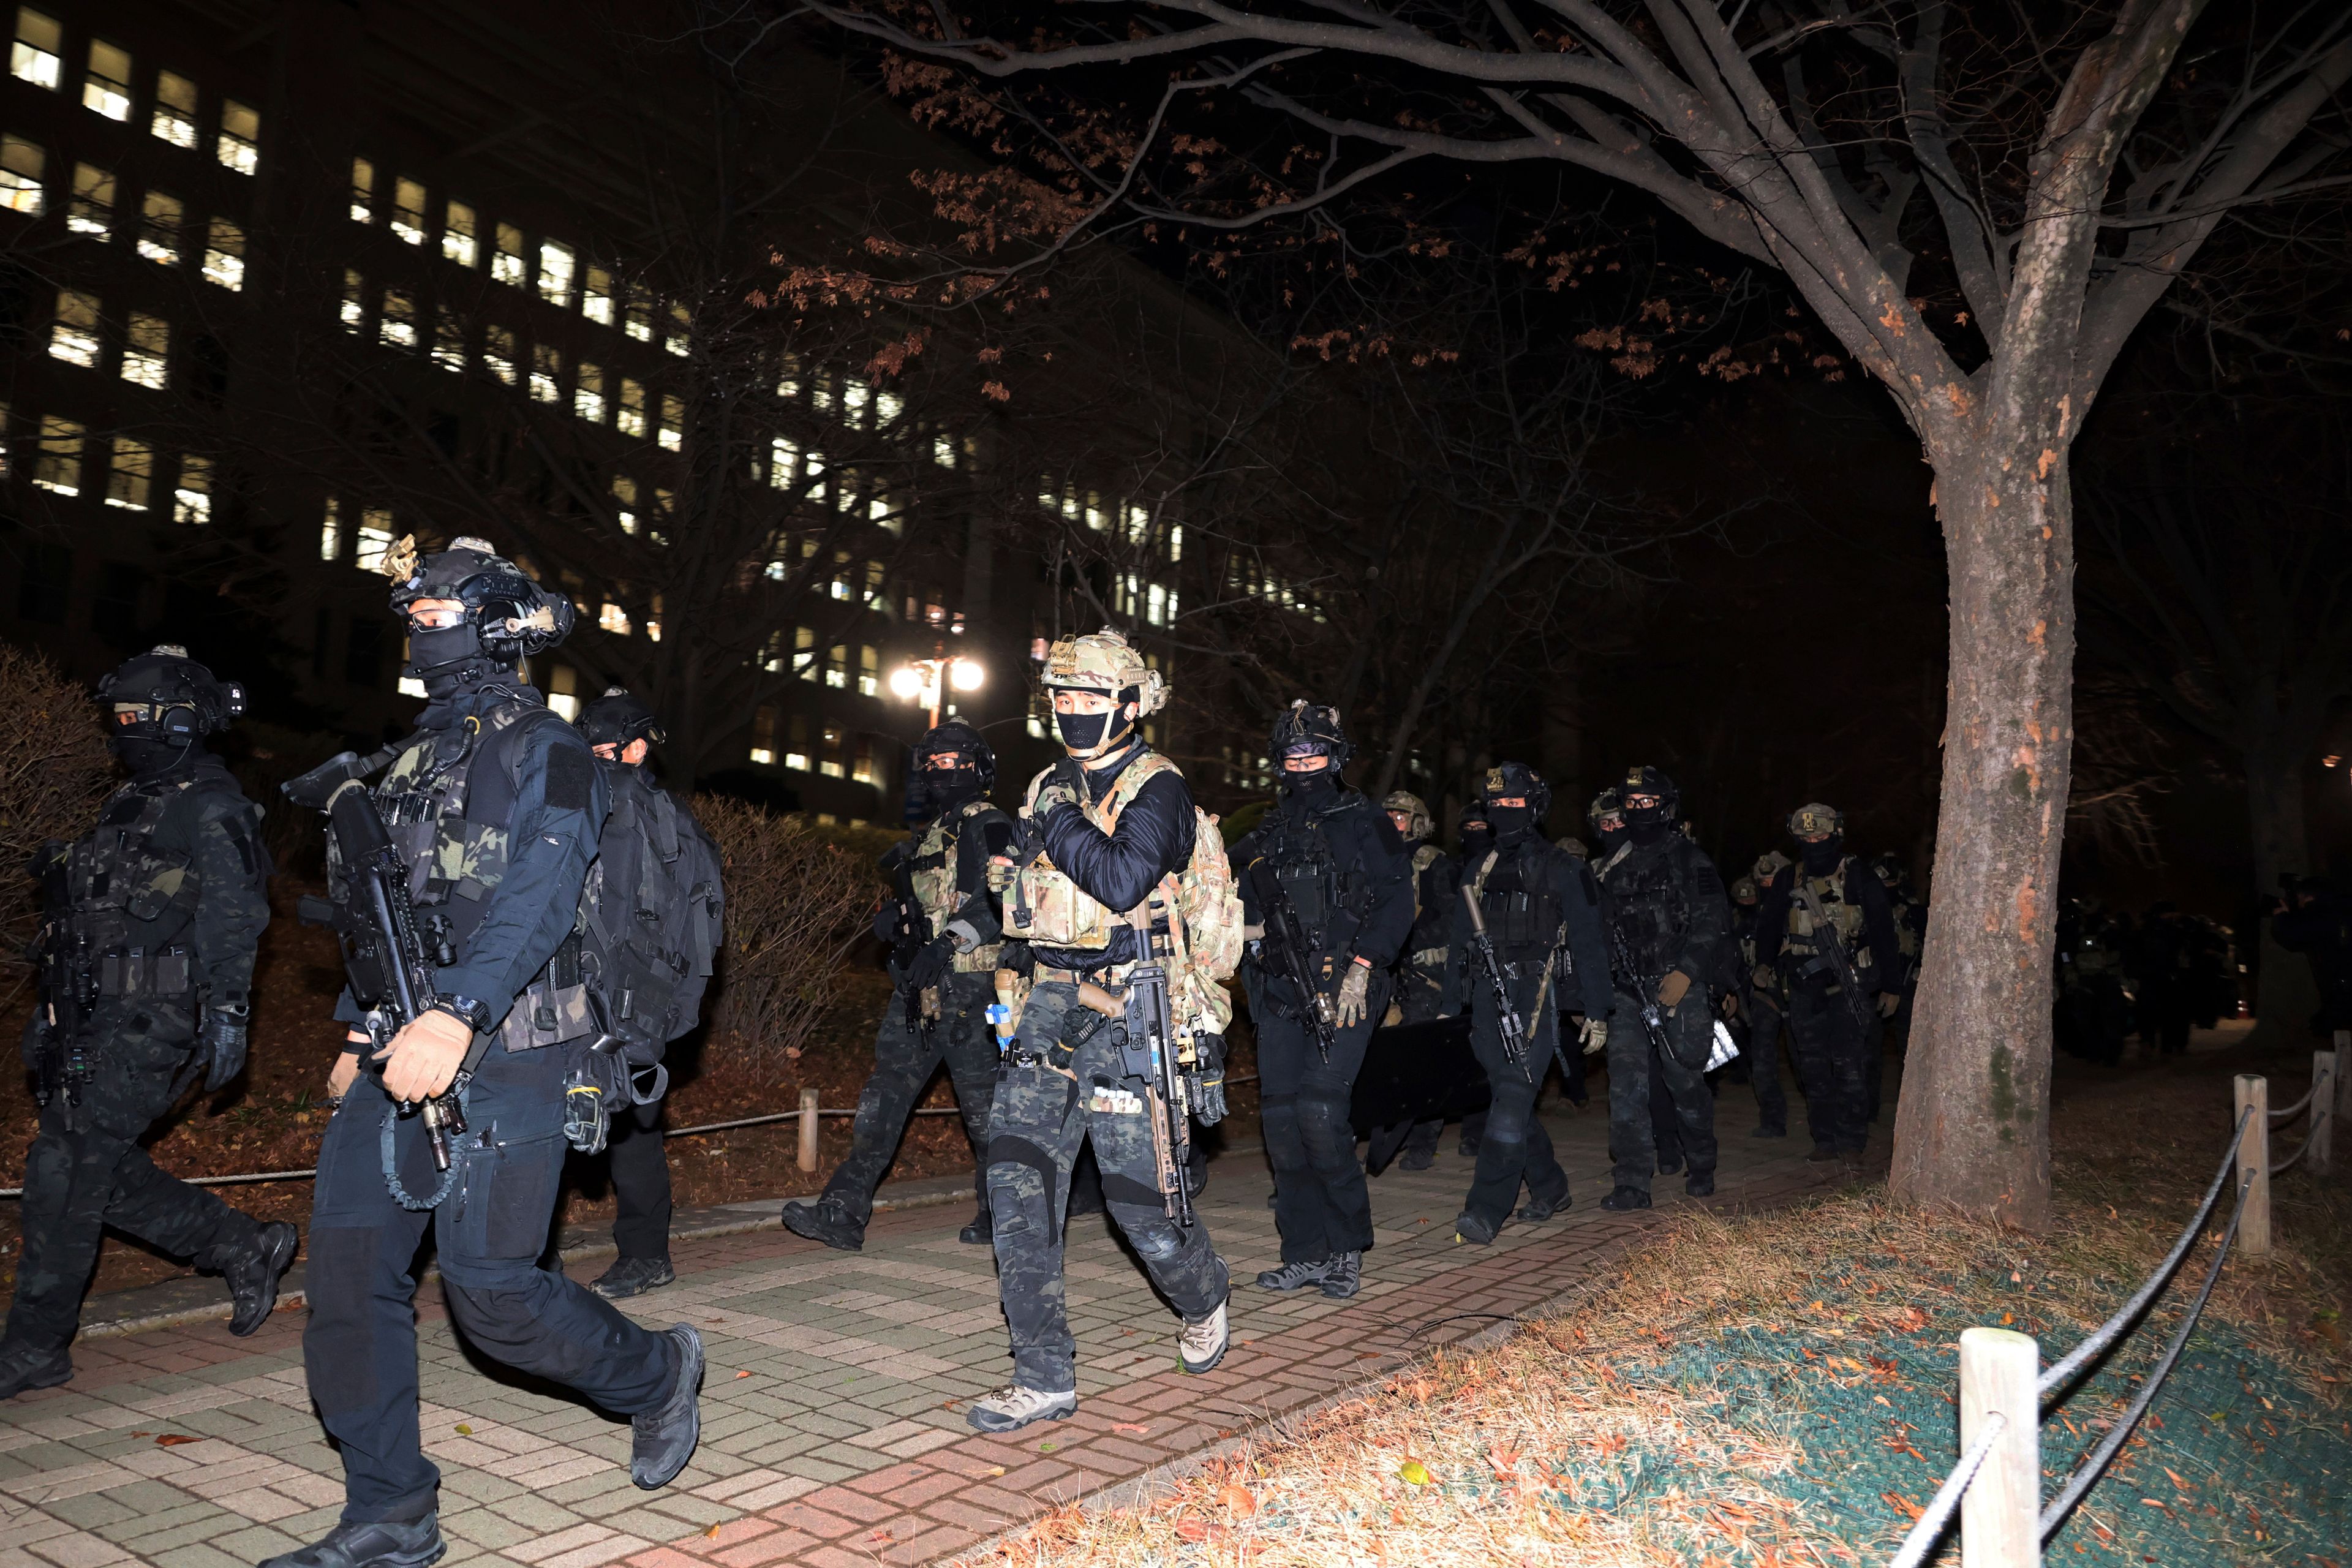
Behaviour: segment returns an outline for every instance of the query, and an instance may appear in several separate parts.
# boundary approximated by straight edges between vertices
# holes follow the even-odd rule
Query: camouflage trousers
[[[852,1152],[828,1181],[824,1196],[840,1201],[861,1224],[870,1219],[874,1193],[896,1155],[916,1101],[944,1058],[977,1164],[986,1146],[989,1110],[997,1075],[999,1053],[984,1011],[995,998],[991,973],[946,974],[940,981],[940,1016],[926,1029],[909,1016],[904,993],[894,993],[875,1039],[876,1067],[860,1094],[853,1128]],[[975,1180],[983,1207],[987,1202],[984,1173]]]
[[[1871,1110],[1868,1061],[1871,1051],[1868,1028],[1857,1024],[1840,994],[1802,987],[1790,988],[1787,1018],[1793,1054],[1806,1099],[1809,1128],[1816,1149],[1859,1154],[1866,1146]]]
[[[1703,987],[1694,987],[1678,1008],[1663,1016],[1667,1048],[1654,1049],[1635,1002],[1621,993],[1609,1028],[1606,1054],[1610,1078],[1610,1148],[1615,1185],[1649,1192],[1658,1159],[1652,1104],[1654,1074],[1671,1100],[1690,1174],[1711,1174],[1718,1162],[1712,1095],[1704,1072],[1713,1042],[1713,1019]]]
[[[40,1115],[38,1132],[27,1152],[22,1204],[23,1247],[5,1342],[59,1347],[72,1339],[105,1227],[110,1226],[173,1256],[209,1267],[215,1249],[233,1250],[250,1242],[257,1223],[214,1194],[159,1170],[138,1141],[184,1090],[195,1038],[191,1011],[179,1003],[150,999],[103,1003],[92,1021],[94,1072],[73,1106],[61,1091]]]
[[[1146,1084],[1124,1073],[1109,1022],[1082,1005],[1069,983],[1044,982],[1028,994],[1014,1047],[997,1083],[990,1121],[987,1179],[1003,1308],[1008,1321],[1017,1385],[1053,1393],[1076,1389],[1076,1345],[1067,1322],[1063,1268],[1063,1229],[1072,1166],[1085,1142],[1092,1141],[1108,1208],[1162,1296],[1187,1322],[1205,1320],[1227,1299],[1230,1275],[1202,1222],[1181,1229],[1167,1217],[1156,1175]]]

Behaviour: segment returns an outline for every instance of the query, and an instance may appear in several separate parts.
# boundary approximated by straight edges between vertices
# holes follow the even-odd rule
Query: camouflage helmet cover
[[[1168,692],[1163,679],[1118,630],[1107,627],[1097,632],[1058,639],[1050,646],[1042,683],[1048,689],[1067,689],[1095,691],[1112,698],[1136,701],[1139,716],[1159,711],[1166,705]]]
[[[1832,835],[1842,833],[1843,826],[1843,816],[1833,807],[1819,801],[1800,806],[1788,819],[1788,830],[1792,836],[1801,838],[1821,835]]]
[[[1753,875],[1759,883],[1769,879],[1792,863],[1788,856],[1778,850],[1771,850],[1759,857],[1753,867]]]
[[[1590,859],[1590,849],[1583,840],[1570,834],[1555,840],[1555,846],[1578,859]]]
[[[1409,826],[1403,836],[1409,844],[1417,844],[1431,837],[1434,830],[1433,818],[1425,802],[1409,791],[1396,790],[1388,795],[1382,802],[1383,811],[1409,816]]]
[[[1758,901],[1759,894],[1756,879],[1751,876],[1744,876],[1735,879],[1730,885],[1729,895],[1735,902],[1748,903]]]
[[[1597,834],[1602,831],[1600,825],[1607,816],[1617,816],[1622,822],[1622,808],[1621,792],[1612,785],[1597,793],[1588,806],[1587,816],[1588,826]]]

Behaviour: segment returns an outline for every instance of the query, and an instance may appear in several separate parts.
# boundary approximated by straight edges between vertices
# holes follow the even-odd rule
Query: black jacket
[[[1556,983],[1562,989],[1561,1006],[1594,1019],[1608,1019],[1613,1008],[1602,897],[1588,863],[1554,846],[1532,829],[1496,839],[1493,868],[1486,872],[1486,889],[1512,883],[1530,891],[1548,893],[1558,901],[1566,930],[1565,954],[1573,971]],[[1470,952],[1474,932],[1467,904],[1458,889],[1452,894],[1453,910],[1448,930],[1454,960],[1449,966],[1441,1010],[1448,1014],[1464,1010],[1465,987],[1474,1008],[1490,1012],[1493,1002],[1488,984]],[[1463,863],[1461,886],[1467,886],[1480,876],[1484,857]],[[1488,911],[1489,939],[1501,937]],[[1513,955],[1498,942],[1498,958],[1507,962]]]
[[[1402,950],[1415,921],[1411,857],[1387,816],[1359,792],[1340,787],[1317,802],[1304,795],[1287,794],[1255,828],[1233,847],[1232,860],[1247,924],[1264,927],[1278,869],[1306,861],[1318,839],[1333,868],[1337,903],[1322,919],[1320,950],[1307,955],[1310,970],[1319,971],[1328,955],[1334,973],[1360,955],[1376,973],[1386,973]],[[1278,968],[1266,972],[1287,994],[1288,983]]]

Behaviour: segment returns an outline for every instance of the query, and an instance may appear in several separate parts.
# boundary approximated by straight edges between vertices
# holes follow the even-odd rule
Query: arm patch
[[[591,803],[593,763],[590,752],[584,747],[559,745],[550,750],[544,795],[545,805],[551,809],[586,810]]]

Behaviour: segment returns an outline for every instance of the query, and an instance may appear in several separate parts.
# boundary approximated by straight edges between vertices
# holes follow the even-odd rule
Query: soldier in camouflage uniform
[[[23,1247],[0,1360],[0,1398],[67,1382],[81,1300],[107,1226],[226,1277],[235,1300],[232,1332],[252,1334],[268,1316],[298,1240],[292,1225],[264,1224],[159,1169],[138,1141],[194,1081],[218,1091],[243,1069],[249,987],[257,941],[269,918],[259,812],[202,741],[243,711],[243,693],[168,644],[130,660],[100,688],[110,705],[110,745],[133,776],[104,803],[96,829],[71,846],[51,840],[34,862],[51,895],[38,944],[44,983],[24,1044],[42,1103],[37,1133],[27,1153],[22,1205]]]
[[[1066,757],[1030,782],[1012,855],[993,862],[989,884],[1000,895],[1007,936],[1030,943],[1034,976],[1024,996],[1011,975],[999,976],[1003,994],[1020,1010],[990,1116],[987,1174],[1001,1294],[1015,1363],[1012,1384],[971,1404],[966,1419],[977,1431],[1001,1432],[1069,1416],[1076,1409],[1075,1344],[1066,1319],[1061,1239],[1073,1160],[1090,1140],[1100,1168],[1107,1206],[1161,1294],[1180,1316],[1179,1361],[1187,1372],[1208,1373],[1226,1353],[1229,1275],[1198,1215],[1180,1226],[1158,1163],[1153,1083],[1129,1070],[1118,995],[1144,960],[1165,963],[1177,1053],[1193,1116],[1206,1126],[1224,1116],[1223,1029],[1231,1011],[1222,985],[1239,953],[1242,918],[1221,841],[1174,765],[1138,734],[1142,718],[1166,704],[1163,680],[1115,630],[1055,642],[1043,676]]]
[[[918,745],[907,788],[926,817],[922,831],[889,849],[881,863],[901,889],[877,914],[876,933],[890,949],[894,992],[876,1038],[876,1067],[860,1094],[850,1152],[814,1204],[798,1199],[784,1205],[782,1222],[793,1232],[843,1250],[860,1250],[877,1186],[896,1153],[916,1100],[945,1059],[978,1167],[979,1211],[959,1237],[968,1244],[987,1245],[992,1237],[984,1174],[988,1109],[995,1089],[1000,1052],[986,1017],[1003,942],[997,900],[985,884],[991,858],[1007,855],[1013,834],[1012,820],[985,797],[995,777],[995,757],[976,729],[954,718],[929,731]]]

